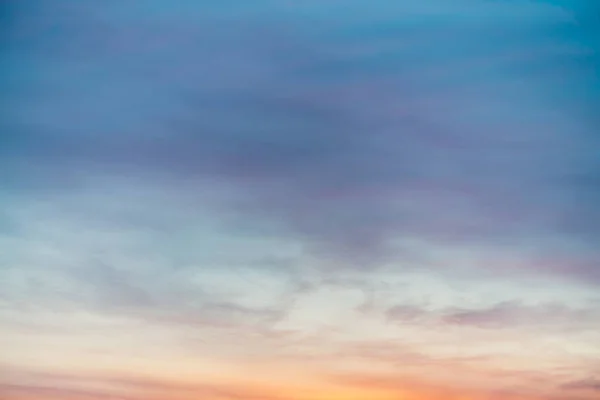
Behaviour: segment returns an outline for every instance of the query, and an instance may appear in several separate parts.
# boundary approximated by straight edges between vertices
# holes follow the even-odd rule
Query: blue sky
[[[597,394],[600,329],[600,228],[600,152],[596,111],[600,102],[597,9],[588,1],[487,1],[483,0],[359,1],[57,1],[7,2],[3,17],[10,22],[0,59],[3,117],[0,123],[0,204],[0,339],[12,347],[0,361],[1,368],[14,374],[0,384],[15,400],[35,396],[40,373],[54,373],[49,382],[60,398],[80,398],[66,382],[77,382],[96,397],[105,394],[95,382],[136,398],[158,388],[147,382],[185,377],[176,391],[193,381],[199,394],[211,388],[214,398],[253,398],[244,376],[266,391],[265,376],[279,376],[281,399],[375,399],[401,395],[414,400],[445,398],[590,399]],[[111,380],[132,370],[147,383],[124,389]],[[153,361],[151,368],[138,359],[138,352]],[[305,398],[289,393],[306,388]],[[265,371],[247,369],[258,362]]]

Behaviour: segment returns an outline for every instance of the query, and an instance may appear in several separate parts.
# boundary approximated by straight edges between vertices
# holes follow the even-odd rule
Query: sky
[[[7,400],[586,400],[600,399],[600,120],[600,10],[593,1],[545,0],[213,0],[6,0],[1,2],[0,94],[0,398]]]

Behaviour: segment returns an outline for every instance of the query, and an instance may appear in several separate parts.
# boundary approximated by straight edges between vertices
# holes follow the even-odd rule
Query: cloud
[[[0,393],[10,399],[15,398],[28,400],[41,397],[49,399],[88,400],[113,399],[128,400],[203,397],[208,397],[220,400],[251,400],[260,398],[268,400],[293,399],[293,396],[283,397],[277,394],[275,390],[267,385],[250,385],[238,382],[227,384],[194,383],[153,379],[149,377],[141,377],[132,372],[128,377],[116,377],[108,375],[78,375],[38,373],[10,371],[9,376],[13,376],[14,382],[7,381],[5,377],[0,385]],[[32,382],[37,378],[38,382]]]
[[[414,321],[427,314],[426,310],[418,306],[414,305],[397,305],[392,307],[386,311],[386,317],[390,320],[400,321],[404,321],[408,322],[410,321]]]
[[[600,314],[598,309],[592,308],[575,309],[559,304],[544,304],[531,306],[515,302],[505,302],[486,309],[476,310],[470,310],[460,309],[447,312],[443,317],[443,321],[450,324],[488,328],[509,328],[519,326],[553,326],[572,327],[577,326],[579,330],[587,327],[595,330],[600,322]]]
[[[12,230],[0,234],[1,247],[5,249],[0,256],[2,283],[0,302],[4,325],[33,326],[41,332],[53,332],[57,327],[46,316],[41,317],[35,312],[44,311],[51,316],[53,311],[59,310],[67,315],[74,309],[96,314],[127,318],[158,326],[170,326],[177,330],[194,327],[199,330],[208,329],[242,330],[267,337],[283,334],[272,326],[283,317],[306,285],[296,268],[297,255],[267,238],[255,237],[248,241],[244,233],[233,234],[202,212],[193,214],[167,193],[134,190],[109,184],[110,191],[105,194],[106,187],[96,186],[88,192],[64,193],[39,199],[17,197],[4,203]],[[24,312],[15,316],[10,310],[15,307]]]
[[[185,346],[186,355],[226,349],[220,356],[326,364],[324,360],[394,367],[410,365],[449,370],[472,361],[480,371],[488,359],[476,358],[481,350],[504,368],[511,359],[559,367],[569,357],[571,337],[582,352],[600,320],[597,309],[566,305],[568,295],[577,301],[588,294],[582,284],[600,284],[597,128],[585,111],[597,109],[594,28],[564,1],[563,8],[526,0],[509,2],[428,0],[413,2],[354,1],[254,2],[230,1],[212,5],[184,0],[178,2],[57,0],[50,5],[36,0],[26,7],[12,2],[11,25],[1,51],[0,104],[6,112],[0,123],[0,245],[0,325],[48,343],[68,331],[84,343],[90,331],[111,330],[113,320],[169,335],[168,352]],[[512,283],[476,306],[445,289],[460,280],[469,294],[479,291],[471,266],[484,274],[514,276]],[[519,343],[543,330],[551,335],[563,328],[569,332],[554,353],[525,360]],[[574,278],[575,286],[566,285],[548,301],[519,300],[529,288],[518,286],[525,273],[540,277],[534,281],[550,293],[552,277]],[[211,385],[176,391],[218,398],[278,398],[283,396]],[[57,388],[53,393],[32,383],[2,389],[66,398],[97,395]],[[359,386],[404,390],[394,376],[353,381]],[[442,279],[439,286],[409,274],[416,270]],[[483,344],[452,338],[455,333],[484,337]],[[144,398],[158,399],[171,389],[156,386]],[[390,337],[414,338],[415,347],[385,340]],[[412,292],[396,280],[400,275],[416,282]],[[495,334],[506,346],[493,349],[487,339]],[[88,325],[85,313],[109,320]],[[435,399],[441,392],[426,387],[423,392]],[[455,357],[458,343],[464,343],[462,360]]]
[[[575,381],[566,383],[561,386],[564,389],[569,390],[589,392],[600,392],[600,381],[593,378]]]
[[[419,323],[423,324],[436,323],[451,325],[489,329],[519,329],[524,327],[545,328],[549,327],[574,329],[579,331],[588,329],[592,330],[597,329],[600,323],[600,310],[596,307],[586,307],[576,308],[557,303],[545,303],[531,305],[518,301],[505,301],[488,307],[476,308],[462,308],[458,307],[444,308],[427,308],[409,304],[393,306],[386,311],[386,318],[391,321],[406,323]]]
[[[437,360],[423,353],[412,348],[400,340],[383,340],[379,341],[362,341],[345,343],[336,355],[339,357],[351,359],[355,358],[365,362],[374,363],[381,363],[401,368],[410,366],[411,367],[426,365],[430,365],[434,363],[441,363],[441,360]]]
[[[39,387],[4,384],[0,386],[0,393],[4,398],[11,399],[20,399],[27,400],[41,398],[52,400],[64,399],[67,400],[108,400],[112,399],[127,400],[134,400],[136,397],[118,395],[118,397],[111,393],[105,393],[83,390],[77,390],[73,389],[67,390],[59,388],[49,387]]]
[[[543,63],[552,71],[562,70],[557,59],[578,59],[579,43],[543,36],[569,22],[559,10],[527,2],[512,9],[502,4],[447,5],[431,1],[422,6],[397,6],[400,15],[414,15],[415,26],[391,25],[381,31],[375,28],[391,10],[375,6],[371,17],[360,20],[350,11],[331,14],[331,30],[321,10],[337,10],[338,4],[297,6],[294,10],[269,9],[291,23],[282,24],[250,12],[244,19],[221,10],[220,23],[194,24],[175,19],[168,6],[155,14],[135,2],[128,6],[115,3],[99,14],[92,3],[61,2],[62,12],[47,10],[43,18],[33,18],[35,11],[20,10],[20,25],[31,41],[14,55],[28,61],[24,79],[12,99],[7,130],[15,135],[4,148],[6,170],[16,170],[22,182],[50,182],[55,188],[109,173],[172,181],[171,190],[186,193],[209,192],[217,185],[229,187],[223,202],[250,220],[269,221],[285,235],[297,237],[318,253],[341,258],[346,265],[369,265],[396,253],[398,238],[420,236],[428,240],[473,243],[530,238],[581,233],[582,243],[594,234],[581,226],[595,214],[595,206],[580,207],[576,175],[595,174],[579,157],[589,144],[588,129],[571,113],[572,103],[540,94],[540,87],[555,87],[559,81],[536,72]],[[508,24],[478,25],[464,22],[464,15],[486,18],[503,15]],[[595,267],[580,267],[570,273],[596,279]],[[40,33],[54,22],[61,26],[61,34],[51,38]],[[440,38],[450,38],[460,45],[454,53],[438,43]],[[532,60],[521,59],[533,49],[545,48]],[[500,59],[494,48],[509,42]],[[325,25],[306,23],[311,14]],[[151,13],[152,18],[140,18],[142,11]]]

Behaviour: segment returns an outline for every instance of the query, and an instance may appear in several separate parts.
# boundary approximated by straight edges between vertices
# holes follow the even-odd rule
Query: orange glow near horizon
[[[250,399],[273,400],[477,400],[541,400],[541,397],[533,395],[519,395],[506,392],[491,396],[489,391],[452,387],[414,379],[389,376],[385,377],[371,374],[360,374],[329,376],[329,382],[325,379],[299,381],[285,385],[278,383],[250,383],[255,379],[251,376],[224,378],[222,383],[201,383],[190,379],[166,381],[161,379],[131,375],[125,376],[112,375],[108,377],[81,375],[61,375],[41,372],[34,374],[29,372],[13,383],[0,385],[0,397],[4,400],[77,400],[114,399],[139,400],[195,400],[199,398],[206,400]]]

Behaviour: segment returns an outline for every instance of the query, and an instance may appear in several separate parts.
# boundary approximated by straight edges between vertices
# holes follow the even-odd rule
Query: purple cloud
[[[508,301],[482,308],[446,308],[430,309],[410,304],[393,306],[386,311],[386,317],[389,321],[407,323],[411,322],[432,323],[439,323],[452,325],[490,329],[515,329],[525,327],[547,327],[576,329],[580,330],[585,329],[592,330],[597,329],[600,324],[600,309],[596,307],[587,307],[575,308],[560,304],[543,304],[529,305],[516,301]]]
[[[600,392],[600,380],[592,378],[588,378],[590,379],[585,379],[566,383],[561,386],[563,389],[570,390],[588,392]]]
[[[593,222],[597,219],[594,155],[586,150],[596,140],[572,110],[578,105],[560,96],[544,95],[540,88],[559,89],[558,72],[577,78],[580,68],[565,69],[561,60],[580,62],[585,53],[580,43],[563,39],[549,39],[556,28],[572,29],[566,14],[546,6],[524,6],[522,15],[501,5],[480,6],[475,12],[485,19],[500,11],[509,24],[465,25],[461,7],[443,9],[444,23],[438,24],[424,13],[413,26],[391,25],[380,31],[386,13],[375,13],[373,19],[331,19],[333,30],[292,19],[290,24],[272,23],[249,13],[247,18],[222,14],[218,23],[193,23],[142,12],[137,3],[130,7],[114,3],[100,14],[93,4],[64,1],[59,11],[46,10],[43,17],[21,8],[18,31],[29,43],[12,55],[27,65],[10,106],[3,169],[19,176],[20,185],[53,186],[109,174],[173,181],[177,191],[202,193],[213,190],[215,182],[232,188],[224,202],[249,220],[269,221],[284,235],[294,236],[319,253],[341,258],[346,265],[369,265],[398,253],[397,242],[407,237],[469,245],[526,242],[546,253],[548,237],[562,237],[566,247],[576,244],[575,261],[562,272],[598,282],[598,257],[593,248],[598,233]],[[461,45],[453,52],[438,42],[448,36]],[[51,37],[42,33],[53,24],[60,26],[60,33]],[[380,49],[373,54],[363,50],[371,47]]]

